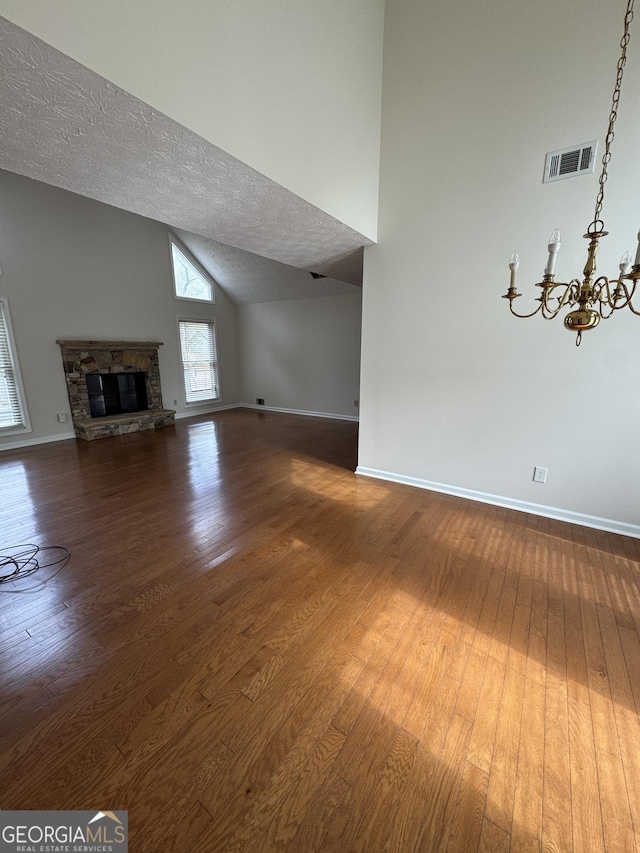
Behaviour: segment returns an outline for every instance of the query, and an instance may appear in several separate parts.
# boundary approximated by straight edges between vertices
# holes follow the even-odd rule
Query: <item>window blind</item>
[[[217,370],[215,331],[214,323],[191,320],[179,320],[180,339],[184,376],[186,403],[214,400],[219,398],[219,388]]]
[[[12,431],[26,428],[27,424],[24,407],[21,398],[15,357],[13,352],[7,301],[0,298],[0,434],[4,431]]]

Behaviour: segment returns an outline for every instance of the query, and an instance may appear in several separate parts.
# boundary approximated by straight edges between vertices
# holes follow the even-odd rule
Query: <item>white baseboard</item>
[[[212,414],[220,411],[224,411],[243,407],[243,404],[237,403],[235,404],[223,405],[215,407],[203,408],[196,411],[187,411],[179,413],[176,413],[175,418],[177,420],[189,418],[207,414]]]
[[[37,438],[24,439],[0,445],[0,451],[16,449],[43,444],[76,438],[74,431],[69,433],[65,433]]]
[[[290,414],[331,419],[335,419],[358,422],[360,417],[354,416],[348,416],[339,414],[293,409],[243,403],[241,407],[261,411],[267,411]]]
[[[365,467],[359,465],[356,469],[356,474],[438,492],[507,508],[570,523],[640,539],[640,526],[623,522],[538,504],[430,481]]]

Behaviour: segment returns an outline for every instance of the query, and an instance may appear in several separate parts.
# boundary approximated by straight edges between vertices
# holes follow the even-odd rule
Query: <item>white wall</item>
[[[598,138],[602,150],[624,12],[622,3],[536,0],[530,3],[388,0],[385,33],[379,244],[365,251],[360,468],[622,522],[640,525],[640,396],[638,389],[640,318],[619,315],[586,334],[579,350],[561,320],[513,319],[500,295],[507,291],[509,257],[514,247],[520,254],[521,311],[532,305],[544,265],[549,234],[558,226],[564,239],[556,270],[561,281],[582,274],[588,242],[581,238],[593,216],[598,174],[542,185],[545,152]],[[604,207],[607,236],[598,257],[600,272],[615,275],[624,249],[634,249],[640,216],[637,200],[640,187],[640,31],[632,38]],[[550,469],[546,486],[531,482],[535,465]]]
[[[126,0],[57,0],[51,3],[0,0],[0,14],[27,30],[277,182],[371,238],[375,238],[379,159],[380,97],[384,0],[233,0],[192,0],[184,5],[171,0],[147,0],[143,3]]]
[[[245,403],[254,404],[256,398],[264,398],[266,407],[270,407],[351,417],[358,417],[358,408],[353,404],[359,397],[361,293],[295,300],[275,301],[239,306],[238,319],[242,373],[242,398]]]
[[[240,391],[235,307],[218,287],[215,306],[176,300],[173,295],[167,226],[14,174],[0,171],[0,296],[8,298],[33,433],[0,438],[0,448],[21,441],[32,441],[71,432],[71,423],[58,424],[57,412],[70,413],[60,351],[55,339],[127,339],[163,341],[159,353],[164,406],[186,412],[180,365],[177,316],[217,319],[222,405],[239,404]],[[189,415],[212,407],[188,408]]]

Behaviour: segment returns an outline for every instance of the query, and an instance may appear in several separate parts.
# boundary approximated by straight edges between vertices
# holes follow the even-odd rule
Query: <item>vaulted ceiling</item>
[[[0,167],[160,221],[181,230],[181,238],[202,262],[221,243],[298,269],[289,274],[289,284],[304,287],[326,293],[329,282],[320,279],[316,287],[308,273],[299,274],[298,270],[310,270],[352,285],[362,285],[362,249],[372,241],[276,183],[6,19],[0,17]],[[272,280],[265,298],[293,298],[276,295],[276,267],[258,272],[255,262],[229,250],[220,261],[220,269],[244,264],[257,279]],[[249,290],[236,294],[237,301],[256,301]]]
[[[310,272],[230,246],[174,227],[173,232],[197,260],[212,276],[231,298],[234,303],[239,305],[252,303],[347,294],[358,292],[360,288],[355,285],[330,278],[314,279]]]

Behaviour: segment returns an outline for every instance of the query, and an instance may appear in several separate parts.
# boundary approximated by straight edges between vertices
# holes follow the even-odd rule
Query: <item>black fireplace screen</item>
[[[89,374],[86,377],[89,398],[91,417],[101,417],[147,410],[148,406],[146,388],[146,372],[131,372],[129,373]]]

